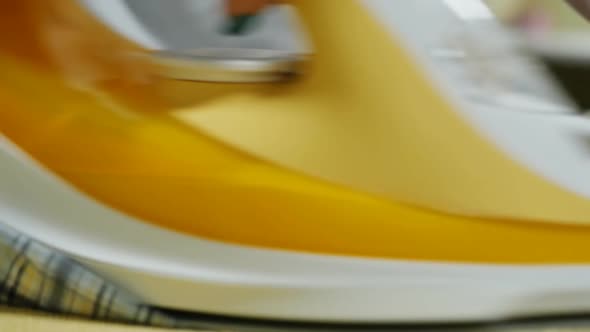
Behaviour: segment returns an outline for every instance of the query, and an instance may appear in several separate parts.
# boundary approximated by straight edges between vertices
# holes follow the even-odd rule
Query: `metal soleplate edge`
[[[553,316],[509,319],[496,321],[436,323],[406,323],[402,324],[396,323],[345,323],[332,323],[289,321],[282,321],[234,317],[188,312],[165,310],[162,310],[171,314],[176,317],[184,317],[188,323],[179,325],[180,328],[196,329],[194,328],[216,331],[241,332],[346,332],[485,332],[585,332],[590,331],[590,314],[577,314],[562,316]]]

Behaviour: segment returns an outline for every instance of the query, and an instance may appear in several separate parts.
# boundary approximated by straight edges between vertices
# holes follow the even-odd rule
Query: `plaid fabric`
[[[172,328],[179,326],[177,320],[164,313],[145,304],[136,296],[127,292],[71,259],[51,248],[11,229],[0,223],[0,304],[17,307],[41,310],[57,313],[86,317],[94,319]],[[184,322],[183,327],[191,325]]]
[[[174,313],[155,308],[145,303],[137,296],[126,291],[85,267],[80,263],[45,245],[0,223],[0,305],[24,308],[107,321],[167,328],[228,331],[232,330],[263,331],[343,331],[368,331],[370,326],[327,326],[315,327],[302,323],[263,323],[247,319],[235,319],[231,320],[190,313]],[[560,327],[571,327],[572,332],[578,326],[587,330],[588,320],[582,319],[581,323],[573,319],[562,321],[540,321],[541,325],[525,321],[520,324],[498,325],[499,330],[514,331],[553,331]],[[409,328],[381,328],[377,324],[376,331],[408,331]],[[433,331],[432,326],[425,326],[424,329],[411,328],[416,331]],[[458,327],[457,331],[472,331],[472,325],[466,325],[464,329]]]

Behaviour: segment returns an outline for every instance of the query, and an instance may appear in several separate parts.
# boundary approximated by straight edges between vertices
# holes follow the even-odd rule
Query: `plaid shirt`
[[[173,317],[143,303],[138,297],[123,290],[72,259],[47,246],[0,223],[0,304],[84,317],[100,320],[148,325],[171,328],[191,325],[186,322],[182,323]]]

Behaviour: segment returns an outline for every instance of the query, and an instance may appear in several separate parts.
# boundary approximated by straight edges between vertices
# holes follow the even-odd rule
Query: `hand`
[[[245,33],[254,21],[257,13],[261,11],[267,6],[275,1],[272,0],[226,0],[226,9],[227,13],[230,17],[229,25],[225,29],[225,33],[233,35],[239,35]]]
[[[252,15],[260,11],[269,4],[273,2],[272,0],[228,0],[226,9],[228,14],[233,16]]]

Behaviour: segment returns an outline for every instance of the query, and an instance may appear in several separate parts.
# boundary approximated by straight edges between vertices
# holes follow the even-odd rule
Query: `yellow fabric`
[[[143,104],[142,110],[162,111],[167,108],[146,101],[157,100],[145,90],[132,103],[125,98],[116,100],[94,89],[86,90],[75,89],[65,81],[40,47],[16,48],[24,41],[32,43],[38,35],[24,35],[17,41],[0,33],[0,44],[7,54],[19,54],[21,62],[9,56],[0,57],[0,131],[54,171],[91,196],[120,210],[161,226],[212,239],[259,246],[325,253],[413,259],[484,262],[590,262],[588,244],[590,229],[575,226],[535,224],[451,216],[413,208],[313,179],[275,166],[228,147],[171,119],[166,113],[132,112],[129,105]],[[413,106],[412,97],[423,98],[439,110],[423,117],[424,107],[403,114],[415,114],[414,126],[426,125],[412,134],[412,127],[399,124],[399,141],[391,143],[405,162],[412,156],[429,162],[404,175],[417,180],[417,173],[435,182],[436,187],[407,188],[417,193],[451,187],[459,196],[478,195],[481,200],[497,200],[515,205],[537,203],[537,213],[559,214],[564,220],[581,221],[581,216],[590,215],[585,204],[560,192],[515,166],[474,136],[465,125],[452,116],[445,104],[432,91],[418,95],[408,93],[403,102]],[[434,151],[413,154],[411,146],[423,146],[411,139],[426,140],[423,129],[440,130],[438,139],[463,145],[469,156],[447,155]],[[456,166],[462,173],[487,172],[487,186],[470,193],[473,187],[447,176]],[[426,84],[405,59],[399,73],[421,90]],[[165,85],[166,89],[157,89],[179,103],[186,103],[183,94],[191,91]],[[319,84],[323,80],[313,79],[306,83],[285,89],[267,88],[268,94],[279,93],[290,94],[289,89],[299,89],[307,84]],[[219,105],[226,107],[236,101],[227,95],[227,99],[212,99],[202,103],[203,107]],[[306,1],[303,11],[325,10],[321,1]],[[23,0],[12,6],[38,6],[58,3]],[[10,21],[2,20],[3,16],[15,17],[28,10],[0,13],[0,26]],[[377,29],[362,13],[354,18],[371,29]],[[508,181],[516,178],[530,186],[524,189],[514,188]],[[339,1],[344,13],[354,9],[353,2]],[[252,111],[250,101],[257,97],[245,97],[244,112]],[[222,88],[211,95],[218,97],[233,92]],[[319,55],[317,65],[330,70]],[[398,150],[401,140],[407,140],[408,147]],[[502,195],[511,196],[516,202],[503,200]],[[128,88],[124,96],[129,96],[136,89]],[[498,169],[494,176],[490,175],[492,165]],[[324,27],[330,32],[335,28],[329,24]],[[440,174],[438,180],[428,173]],[[512,190],[524,195],[514,197]],[[335,75],[349,75],[342,70]],[[270,139],[281,140],[281,135]]]
[[[16,312],[10,309],[5,309],[4,312],[0,312],[0,330],[14,332],[45,332],[49,331],[72,332],[167,332],[183,332],[180,330],[168,330],[158,329],[151,327],[137,327],[109,324],[56,317],[47,315],[33,314],[25,312]]]

